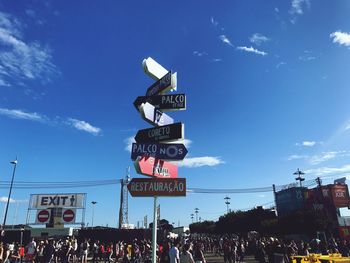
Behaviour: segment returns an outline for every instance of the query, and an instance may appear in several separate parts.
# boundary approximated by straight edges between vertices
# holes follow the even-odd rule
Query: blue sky
[[[169,113],[174,119],[185,123],[185,135],[189,153],[186,160],[179,166],[179,174],[187,179],[188,187],[229,189],[264,187],[287,184],[294,181],[293,172],[300,167],[308,180],[322,175],[324,182],[350,175],[350,112],[349,107],[350,5],[348,1],[323,1],[301,0],[279,1],[222,1],[218,2],[188,1],[165,2],[161,1],[74,1],[0,1],[0,168],[1,180],[10,180],[12,168],[9,162],[18,155],[17,181],[50,182],[64,182],[88,180],[109,180],[123,177],[127,166],[132,166],[131,175],[136,177],[127,147],[137,130],[150,127],[134,108],[133,102],[137,96],[143,96],[153,81],[142,72],[141,61],[151,56],[166,68],[178,72],[178,92],[187,94],[187,111]],[[88,193],[86,221],[91,222],[91,200],[97,201],[94,224],[116,226],[119,205],[120,185],[67,189],[14,189],[12,197],[19,203],[17,222],[24,222],[28,199],[30,193],[84,192]],[[179,224],[188,224],[195,207],[200,209],[199,215],[204,219],[216,219],[225,212],[224,194],[190,194],[185,198],[160,198],[162,217]],[[232,209],[244,209],[274,201],[271,193],[230,194]],[[146,215],[151,218],[153,201],[149,198],[129,198],[129,221],[135,224]],[[8,222],[13,223],[16,205],[11,203]],[[0,196],[3,202],[6,198],[9,189],[1,187]]]

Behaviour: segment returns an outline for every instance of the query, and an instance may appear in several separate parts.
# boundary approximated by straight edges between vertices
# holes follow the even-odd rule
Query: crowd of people
[[[296,242],[292,240],[287,241],[280,239],[271,237],[265,238],[245,238],[234,235],[226,235],[224,236],[201,236],[172,239],[168,239],[158,244],[156,254],[158,263],[205,263],[207,255],[219,257],[223,257],[224,263],[238,263],[243,262],[247,254],[254,255],[255,260],[261,263],[276,263],[276,255],[283,258],[283,262],[290,262],[291,256],[296,255],[308,255],[312,253],[328,254],[333,253],[339,253],[346,257],[350,255],[350,243],[345,240],[339,240],[331,239],[327,241],[321,240],[315,238],[308,243],[301,241]],[[151,262],[151,256],[152,252],[150,240],[139,240],[135,239],[129,243],[121,241],[117,242],[101,242],[97,240],[90,240],[86,239],[79,242],[73,237],[61,239],[54,239],[36,240],[33,238],[26,246],[21,246],[17,243],[6,244],[0,243],[0,263],[20,263],[24,262],[33,263],[87,263],[88,260],[93,263],[101,262],[106,263],[122,262],[123,263],[146,263]]]

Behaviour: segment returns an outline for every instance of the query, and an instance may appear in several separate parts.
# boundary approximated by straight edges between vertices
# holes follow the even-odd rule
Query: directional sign
[[[154,128],[139,130],[136,135],[135,137],[135,141],[144,143],[172,141],[183,139],[184,139],[184,124],[180,123],[174,123],[174,124],[162,126]]]
[[[174,122],[173,118],[172,118],[166,114],[161,111],[156,109],[153,105],[147,102],[140,105],[140,111],[142,118],[151,124],[155,126],[162,126],[167,125],[175,123]]]
[[[163,77],[168,71],[167,69],[166,69],[153,59],[151,57],[147,57],[149,58],[143,60],[142,65],[145,72],[148,75],[152,78],[156,80],[157,80]]]
[[[170,71],[160,79],[158,80],[152,85],[147,89],[146,96],[151,96],[165,93],[171,90],[176,90],[177,80],[177,73],[172,74],[172,72]]]
[[[167,179],[163,179],[155,178],[157,179],[149,178],[133,178],[128,185],[128,189],[132,197],[155,197],[153,196],[169,197],[186,196],[186,178]]]
[[[68,209],[64,211],[62,217],[64,222],[69,223],[74,222],[75,217],[75,213],[72,209]]]
[[[156,109],[163,111],[163,112],[168,111],[182,110],[186,110],[186,98],[185,94],[172,94],[168,95],[148,96],[139,96],[134,102],[134,106],[138,111],[142,103],[144,103],[148,102],[153,105]]]
[[[177,178],[178,174],[178,167],[172,163],[166,162],[162,160],[147,156],[140,156],[142,157],[138,157],[134,163],[137,173],[142,174],[148,176],[162,178]]]
[[[188,152],[186,148],[183,144],[166,144],[146,143],[134,143],[132,144],[131,153],[131,158],[132,160],[136,160],[138,156],[150,156],[158,159],[169,160],[183,160],[187,153]]]
[[[37,214],[37,222],[40,223],[45,223],[49,221],[50,217],[50,212],[47,210],[39,210]]]

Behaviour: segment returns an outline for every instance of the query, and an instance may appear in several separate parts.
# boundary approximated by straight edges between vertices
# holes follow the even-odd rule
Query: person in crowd
[[[180,263],[179,252],[178,246],[179,248],[179,244],[178,242],[174,242],[170,250],[169,251],[169,255],[170,263]]]
[[[190,250],[190,246],[189,244],[185,244],[183,247],[182,251],[180,255],[180,262],[183,263],[195,263],[195,262],[192,255],[189,251]]]

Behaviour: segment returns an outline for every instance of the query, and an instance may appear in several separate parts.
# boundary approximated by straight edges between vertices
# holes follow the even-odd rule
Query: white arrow
[[[151,57],[147,57],[149,58],[143,60],[142,65],[145,73],[149,76],[155,80],[158,80],[165,76],[169,71],[153,59]],[[177,89],[176,82],[177,84],[177,73],[171,74],[175,84],[174,87],[173,85],[171,91],[176,91]]]
[[[151,124],[155,126],[162,126],[172,124],[174,123],[174,120],[170,117],[164,113],[159,110],[158,110],[151,104],[147,102],[146,103],[142,103],[140,107],[140,111],[142,118]]]

